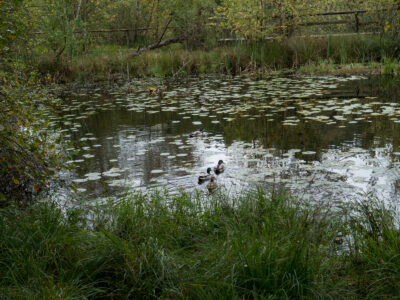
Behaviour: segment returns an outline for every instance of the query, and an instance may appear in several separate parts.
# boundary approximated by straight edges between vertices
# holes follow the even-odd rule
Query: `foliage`
[[[38,83],[36,75],[32,68],[21,62],[20,56],[26,57],[34,43],[31,32],[36,20],[35,15],[32,11],[32,1],[8,0],[0,1],[0,135],[0,207],[13,201],[24,204],[31,200],[34,195],[47,188],[48,181],[57,169],[61,169],[60,139],[53,131],[48,129],[48,122],[41,113],[47,107],[52,104],[45,90],[39,90],[35,87]]]
[[[66,0],[58,1],[36,0],[42,20],[39,24],[39,28],[42,33],[41,38],[44,52],[47,48],[52,51],[55,56],[60,56],[64,49],[69,56],[74,56],[84,52],[90,40],[87,29],[110,30],[112,34],[108,34],[99,40],[120,44],[139,45],[157,42],[161,39],[169,36],[182,34],[184,32],[191,32],[192,41],[196,43],[196,37],[202,39],[205,33],[205,26],[209,14],[212,10],[214,1],[210,0],[205,1],[195,0],[188,1],[176,0],[163,1],[151,0],[140,0],[132,1],[122,0],[118,1]],[[118,29],[126,29],[130,31],[118,31]]]
[[[378,23],[378,32],[397,32],[398,22],[398,1],[394,0],[374,1],[375,0],[363,1],[356,1],[338,0],[334,1],[306,0],[262,0],[258,1],[238,0],[223,0],[217,9],[215,16],[212,17],[215,26],[225,28],[233,33],[237,37],[243,37],[247,39],[262,39],[267,36],[275,35],[280,37],[289,36],[301,25],[314,22],[329,21],[342,21],[347,15],[321,16],[317,14],[332,11],[354,11],[365,10],[367,11],[363,17],[367,23],[373,20],[374,24]],[[376,25],[371,31],[376,31]],[[353,20],[346,19],[349,23]],[[357,14],[358,19],[362,16]]]
[[[63,298],[72,297],[135,298],[139,299],[158,298],[219,298],[223,295],[228,298],[244,298],[267,295],[302,297],[314,294],[320,280],[318,276],[331,238],[335,236],[337,230],[327,222],[318,219],[319,212],[303,210],[283,195],[269,196],[260,190],[234,199],[234,204],[223,195],[217,195],[206,203],[201,195],[182,194],[174,197],[158,192],[148,195],[136,194],[116,205],[94,212],[93,224],[86,224],[82,210],[69,210],[65,217],[54,205],[39,205],[31,208],[30,213],[8,210],[0,215],[0,247],[5,250],[0,260],[0,270],[3,275],[0,281],[0,293],[8,297],[27,297],[35,294],[41,297],[60,294]],[[320,235],[323,230],[332,232],[326,235]],[[16,218],[19,222],[10,222]],[[10,269],[7,265],[16,266]]]
[[[272,195],[264,190],[246,192],[233,199],[221,194],[210,197],[195,193],[172,196],[159,191],[132,195],[118,203],[90,209],[67,209],[64,214],[55,204],[43,203],[35,205],[26,211],[10,207],[0,212],[0,248],[2,252],[0,259],[0,296],[13,299],[94,298],[110,299],[121,298],[143,299],[156,298],[181,299],[317,299],[364,299],[395,298],[399,296],[399,268],[398,217],[379,202],[366,199],[364,203],[353,205],[351,210],[345,207],[333,210],[306,206],[297,199],[283,193]]]
[[[275,32],[284,33],[292,29],[288,28],[293,25],[293,19],[301,13],[304,13],[304,8],[307,8],[307,13],[313,13],[314,2],[300,0],[282,0],[276,1],[264,0],[258,1],[236,0],[233,1],[225,0],[217,11],[217,16],[221,17],[224,25],[238,35],[249,39],[260,38],[270,35]]]
[[[103,77],[107,77],[117,69],[126,71],[131,65],[142,66],[148,63],[148,59],[140,57],[127,60],[122,57],[146,45],[159,42],[163,39],[186,34],[188,39],[184,45],[185,49],[195,50],[206,49],[205,57],[222,51],[217,47],[221,38],[245,38],[243,45],[236,45],[236,51],[230,51],[218,61],[204,64],[192,61],[187,55],[182,60],[175,57],[173,51],[168,50],[165,54],[174,56],[171,62],[164,62],[149,67],[140,76],[157,73],[164,75],[179,73],[202,73],[208,69],[233,73],[238,73],[244,70],[253,70],[255,66],[264,66],[268,69],[287,67],[296,67],[329,59],[337,63],[339,54],[341,64],[369,62],[371,60],[381,61],[385,58],[394,59],[399,56],[400,50],[396,44],[398,31],[398,15],[397,0],[371,1],[350,1],[339,0],[331,1],[281,0],[277,1],[267,0],[254,1],[242,0],[225,1],[207,0],[171,0],[165,1],[151,0],[119,1],[101,0],[64,0],[60,1],[38,0],[27,1],[10,0],[2,2],[18,4],[18,15],[6,15],[11,20],[22,23],[17,26],[34,48],[35,60],[44,75],[54,75],[56,81],[63,81],[67,77],[75,77],[76,71],[81,79],[88,71],[79,69],[82,64],[89,65],[88,70],[93,68],[101,70]],[[332,32],[339,33],[354,32],[357,19],[362,31],[377,33],[374,37],[359,35],[348,43],[346,37],[332,38],[332,43],[325,44],[326,36]],[[91,61],[94,52],[108,45],[127,46],[114,59],[104,52],[105,61]],[[334,11],[363,11],[356,14],[320,15],[320,13]],[[314,33],[322,34],[321,40],[313,38],[303,38]],[[23,46],[19,52],[19,58],[27,58]],[[264,38],[274,36],[276,40],[265,43]],[[334,25],[318,26],[321,22],[333,22]],[[132,67],[130,76],[135,76],[138,68]],[[4,21],[3,32],[10,30]],[[175,68],[177,61],[183,61],[181,65]],[[172,66],[171,70],[164,70],[166,65]],[[26,15],[30,16],[29,23],[25,21]],[[356,62],[353,56],[355,51],[358,56]],[[335,40],[341,40],[341,45],[335,44]],[[322,46],[320,52],[316,46]],[[153,56],[165,57],[157,54]],[[33,31],[40,33],[34,35]],[[192,66],[187,68],[182,65]]]
[[[70,56],[73,56],[82,53],[85,47],[86,37],[82,34],[75,34],[75,32],[83,30],[83,22],[80,14],[82,1],[69,0],[53,1],[38,1],[38,5],[40,8],[40,13],[42,16],[42,21],[37,25],[41,33],[41,39],[44,52],[43,54],[47,54],[46,51],[50,51],[50,55],[52,55],[54,60],[58,60],[65,50]]]
[[[25,74],[19,74],[20,78],[11,73],[5,73],[0,76],[0,157],[0,205],[9,204],[10,200],[23,204],[32,200],[32,196],[47,188],[48,181],[62,166],[62,160],[61,137],[48,128],[49,123],[43,115],[44,108],[55,104],[47,94],[45,90],[37,90],[32,86],[38,83],[32,79],[28,80]],[[27,72],[26,68],[14,65],[14,71]]]
[[[51,74],[56,83],[74,80],[88,81],[99,80],[126,80],[133,77],[154,76],[162,77],[167,76],[180,76],[216,73],[229,74],[251,73],[260,74],[273,70],[290,69],[306,73],[331,74],[341,75],[379,73],[390,74],[397,74],[396,59],[396,49],[400,39],[388,36],[366,36],[361,38],[357,37],[339,37],[312,39],[314,38],[291,38],[284,41],[263,41],[243,42],[232,45],[220,46],[209,50],[191,49],[186,49],[180,45],[171,45],[163,49],[146,52],[138,58],[133,60],[127,59],[127,55],[131,50],[125,47],[111,46],[104,46],[95,48],[88,52],[86,56],[77,58],[72,60],[67,58],[61,59],[56,65],[51,58],[42,57],[38,64],[40,73],[44,75]]]
[[[30,3],[29,1],[17,0],[4,0],[0,2],[0,64],[4,69],[4,62],[9,60],[16,53],[18,46],[23,45],[23,49],[26,50],[33,45],[32,37],[30,34],[30,30],[35,20],[32,15],[28,14]]]

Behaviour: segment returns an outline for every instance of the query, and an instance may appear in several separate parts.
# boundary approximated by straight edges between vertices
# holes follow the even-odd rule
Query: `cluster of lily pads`
[[[348,144],[328,145],[322,150],[304,147],[290,148],[269,147],[263,141],[256,138],[251,142],[234,134],[240,124],[261,130],[269,124],[281,130],[290,130],[301,125],[304,135],[308,135],[306,124],[326,126],[327,130],[345,130],[350,126],[374,122],[379,117],[394,123],[400,123],[400,104],[393,102],[385,102],[373,95],[346,97],[335,93],[344,83],[363,79],[358,77],[342,78],[331,77],[311,78],[272,77],[260,80],[253,80],[246,78],[206,78],[192,78],[186,83],[171,83],[158,95],[150,95],[143,81],[134,81],[126,86],[105,90],[101,87],[71,91],[64,94],[59,116],[51,116],[50,126],[60,127],[66,139],[70,139],[74,146],[69,149],[75,156],[69,163],[75,165],[75,171],[69,175],[80,191],[104,190],[108,193],[124,188],[145,189],[149,187],[165,187],[170,190],[198,188],[192,176],[204,170],[204,165],[213,164],[221,157],[229,163],[230,171],[222,183],[226,188],[235,191],[248,184],[265,184],[273,187],[283,185],[307,197],[339,199],[354,193],[355,186],[366,193],[380,186],[384,191],[398,193],[394,186],[398,172],[397,157],[400,153],[400,148],[391,147],[368,149],[359,148],[355,142],[347,140]],[[189,132],[201,126],[213,134],[200,140],[189,139]]]

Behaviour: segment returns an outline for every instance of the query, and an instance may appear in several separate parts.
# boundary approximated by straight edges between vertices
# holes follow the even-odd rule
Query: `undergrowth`
[[[219,73],[236,75],[242,73],[263,73],[275,70],[290,69],[301,73],[332,74],[342,75],[375,73],[392,74],[397,74],[399,70],[399,54],[398,46],[399,38],[390,36],[351,36],[319,38],[295,37],[280,41],[237,42],[217,46],[211,49],[188,49],[179,44],[171,45],[165,48],[152,51],[148,51],[137,57],[128,58],[128,54],[135,50],[113,46],[97,46],[90,50],[86,55],[74,57],[65,57],[55,60],[50,57],[38,56],[37,62],[39,71],[44,75],[50,74],[54,81],[59,81],[79,80],[83,81],[128,79],[132,77],[157,76],[180,76],[197,75],[207,73]]]
[[[173,196],[160,192],[132,195],[115,204],[89,209],[67,209],[63,211],[54,204],[42,203],[23,210],[11,207],[0,211],[0,297],[7,299],[74,299],[78,298],[131,299],[165,298],[170,299],[371,299],[399,297],[400,288],[399,233],[396,215],[377,202],[369,201],[352,207],[352,211],[306,205],[297,199],[284,193],[272,195],[260,189],[245,193],[233,199],[221,193],[211,197],[196,193]]]

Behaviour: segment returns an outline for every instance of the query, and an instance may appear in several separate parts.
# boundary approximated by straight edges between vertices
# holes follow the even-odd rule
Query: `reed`
[[[105,80],[126,80],[133,77],[143,77],[154,76],[158,77],[181,76],[215,73],[235,75],[245,73],[262,73],[279,70],[290,70],[294,72],[306,73],[342,75],[363,74],[374,72],[397,75],[399,54],[397,48],[399,40],[395,37],[383,36],[371,36],[343,37],[332,36],[325,38],[303,38],[295,37],[280,41],[236,42],[234,44],[217,46],[208,50],[196,49],[189,50],[180,45],[171,45],[165,48],[147,52],[138,57],[127,59],[127,54],[132,50],[127,48],[112,46],[103,46],[92,49],[89,53],[83,56],[72,58],[65,58],[55,61],[48,57],[38,57],[37,65],[41,74],[46,75],[50,74],[58,82],[74,80],[86,81]],[[377,69],[374,65],[380,65]]]
[[[363,204],[353,205],[351,210],[343,208],[331,209],[308,205],[295,197],[284,193],[270,193],[258,188],[231,199],[223,192],[210,196],[195,192],[172,195],[162,191],[127,196],[118,203],[87,209],[68,209],[64,212],[54,204],[42,203],[25,209],[9,207],[0,211],[0,296],[7,299],[98,298],[122,298],[145,299],[155,298],[184,299],[213,299],[332,298],[339,299],[358,298],[369,299],[398,297],[400,289],[399,235],[397,215],[381,203],[367,199]]]

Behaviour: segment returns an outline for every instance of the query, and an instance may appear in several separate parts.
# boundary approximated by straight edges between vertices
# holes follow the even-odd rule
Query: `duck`
[[[219,160],[217,166],[214,167],[214,172],[218,175],[220,173],[224,172],[225,168],[224,162],[221,160]]]
[[[206,135],[206,132],[204,132],[202,127],[197,131],[193,131],[195,132],[190,133],[189,137],[195,137],[202,136]]]
[[[162,89],[161,89],[157,87],[150,87],[145,90],[150,96],[156,96],[161,94],[162,93]]]
[[[209,191],[210,192],[211,192],[217,189],[218,185],[217,186],[216,178],[215,176],[211,176],[211,181],[207,184],[207,188]]]
[[[211,179],[212,175],[211,174],[211,170],[213,170],[209,167],[208,169],[207,167],[207,173],[201,174],[198,178],[198,180],[199,184],[200,184]]]

